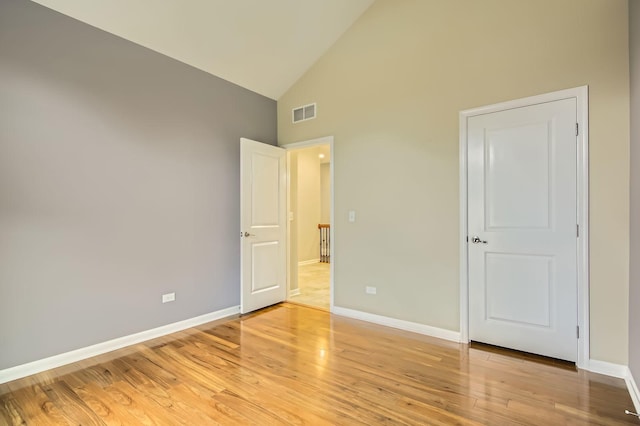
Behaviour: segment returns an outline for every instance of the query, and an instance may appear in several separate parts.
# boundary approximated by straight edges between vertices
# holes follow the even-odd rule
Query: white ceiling
[[[188,64],[273,99],[279,99],[375,0],[116,0],[32,0],[40,4]]]

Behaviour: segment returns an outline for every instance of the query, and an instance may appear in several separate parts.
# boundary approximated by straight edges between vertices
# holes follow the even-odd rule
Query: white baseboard
[[[320,262],[320,261],[319,257],[318,259],[312,259],[304,261],[302,261],[298,262],[298,266],[302,266],[307,265],[318,263]]]
[[[289,293],[289,297],[292,297],[297,296],[301,294],[300,288],[295,288],[297,289],[290,290]]]
[[[152,339],[166,335],[240,313],[240,306],[234,306],[229,308],[148,330],[100,343],[68,352],[9,368],[0,371],[0,384],[75,362],[99,355]]]
[[[632,374],[628,366],[590,359],[589,361],[587,370],[596,373],[618,378],[624,379],[629,393],[634,405],[635,412],[640,412],[640,392]]]
[[[609,376],[623,379],[627,377],[629,371],[627,366],[598,360],[590,359],[585,369],[592,372]]]
[[[425,335],[442,339],[459,343],[461,337],[459,332],[439,328],[413,322],[393,318],[364,312],[336,306],[330,311],[335,314],[364,321],[399,329]]]
[[[635,413],[640,413],[640,391],[634,378],[630,370],[627,367],[628,373],[626,377],[625,376],[625,381],[635,408]]]

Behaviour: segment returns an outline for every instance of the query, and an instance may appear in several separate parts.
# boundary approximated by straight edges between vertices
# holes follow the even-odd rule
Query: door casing
[[[330,229],[331,252],[330,273],[330,312],[334,312],[334,269],[336,254],[334,216],[334,188],[335,184],[334,173],[334,136],[327,136],[321,138],[280,145],[278,145],[288,151],[303,148],[307,148],[320,145],[330,145],[330,165],[329,169],[330,177],[330,221],[332,225]],[[289,298],[290,286],[290,273],[291,269],[289,252],[287,252],[287,298]],[[287,219],[287,250],[291,248],[290,239],[291,234],[290,230],[291,222]],[[287,208],[289,208],[290,202],[290,180],[288,175],[287,177]],[[290,170],[289,164],[287,164],[287,175]],[[289,155],[286,160],[289,161]]]
[[[467,125],[470,117],[570,98],[576,98],[578,131],[577,140],[577,223],[580,230],[577,243],[577,304],[579,334],[576,366],[587,369],[590,357],[589,348],[589,251],[588,208],[589,204],[588,157],[588,85],[554,92],[466,110],[460,112],[460,250],[460,338],[463,343],[469,343],[469,308],[468,233],[468,195]]]

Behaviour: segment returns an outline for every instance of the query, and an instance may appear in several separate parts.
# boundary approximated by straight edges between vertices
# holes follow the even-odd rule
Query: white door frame
[[[577,103],[577,120],[579,132],[577,138],[577,222],[580,231],[577,240],[577,304],[579,334],[576,363],[578,368],[587,368],[590,357],[589,344],[589,242],[588,213],[589,200],[588,117],[588,85],[535,96],[466,110],[460,112],[460,299],[460,338],[462,343],[469,343],[469,299],[468,276],[468,206],[467,202],[468,194],[467,182],[468,174],[467,145],[467,133],[468,119],[474,116],[570,98],[575,98]]]
[[[336,256],[335,243],[334,208],[334,138],[332,135],[320,138],[281,145],[278,145],[288,151],[322,145],[330,145],[330,221],[332,225],[330,229],[331,252],[330,265],[330,312],[334,312],[334,268]],[[287,208],[289,208],[290,202],[290,179],[289,172],[290,168],[288,162],[287,164]],[[287,219],[287,246],[289,251],[291,246],[290,241],[290,228],[291,222]],[[288,251],[287,256],[287,276],[289,277],[290,273],[290,256]],[[287,298],[289,298],[290,286],[289,278],[287,282]],[[289,161],[289,156],[287,156],[287,162]]]

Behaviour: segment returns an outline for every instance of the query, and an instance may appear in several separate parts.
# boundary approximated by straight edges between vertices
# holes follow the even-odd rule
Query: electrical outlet
[[[173,292],[171,293],[163,294],[162,297],[162,303],[166,303],[175,301],[175,292]]]
[[[377,288],[372,286],[366,286],[365,289],[366,294],[368,294],[375,295],[377,292]]]

